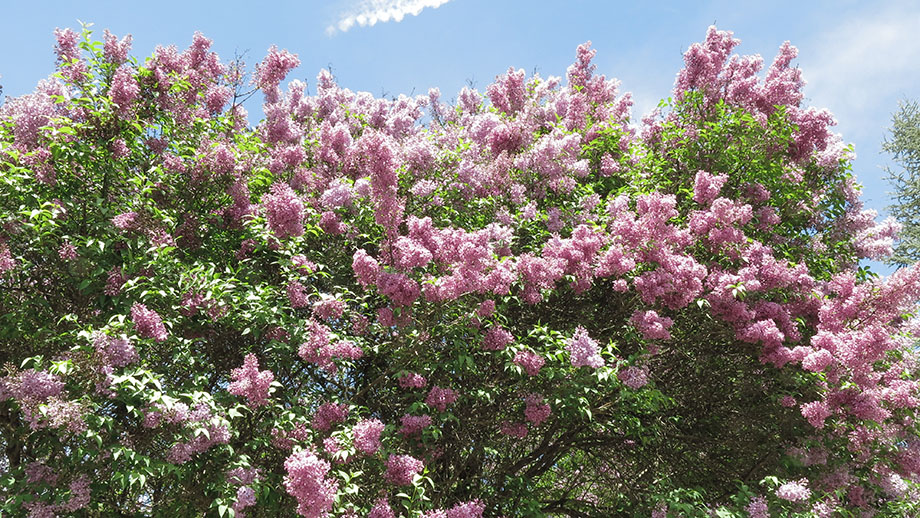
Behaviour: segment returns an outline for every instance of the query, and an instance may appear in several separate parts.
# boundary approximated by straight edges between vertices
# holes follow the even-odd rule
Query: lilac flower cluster
[[[485,333],[483,340],[483,349],[489,351],[496,351],[503,350],[506,346],[514,341],[513,335],[508,331],[500,326],[494,326]]]
[[[793,481],[782,484],[776,491],[777,497],[789,501],[795,501],[808,500],[811,495],[811,491],[808,489],[806,480],[801,480],[797,481]]]
[[[427,385],[427,380],[419,374],[415,373],[408,373],[399,377],[398,380],[399,386],[405,389],[410,389],[414,388],[416,389],[423,388]]]
[[[542,394],[532,393],[525,396],[525,410],[524,412],[527,420],[535,426],[539,426],[548,418],[551,413],[551,408],[549,404],[545,403]]]
[[[120,66],[113,77],[109,92],[112,101],[118,108],[120,116],[125,117],[129,115],[132,105],[140,92],[140,88],[133,76],[130,68],[126,66]]]
[[[276,237],[280,239],[301,236],[303,232],[304,208],[303,203],[288,183],[281,183],[273,184],[269,193],[263,196],[262,201],[269,227]]]
[[[328,372],[334,372],[338,369],[333,361],[336,358],[356,360],[363,356],[364,351],[352,341],[344,340],[332,341],[331,330],[326,326],[312,319],[308,323],[308,340],[300,345],[297,355],[306,361],[317,365]]]
[[[331,403],[325,403],[319,406],[314,415],[312,423],[314,429],[324,432],[329,431],[334,424],[344,422],[349,412],[348,404],[339,404]]]
[[[406,414],[401,419],[401,426],[399,433],[407,437],[417,435],[432,424],[432,418],[428,415],[415,416]]]
[[[327,321],[334,319],[341,318],[345,309],[345,302],[339,299],[329,295],[323,295],[320,300],[313,305],[313,313],[316,318]]]
[[[296,499],[298,504],[297,513],[306,518],[324,518],[328,516],[338,490],[338,481],[326,477],[330,469],[330,464],[318,458],[315,453],[308,450],[300,450],[289,456],[284,462],[284,466],[287,473],[284,478],[284,485],[288,493]]]
[[[673,320],[667,317],[662,317],[654,310],[636,311],[632,316],[630,320],[637,328],[646,340],[669,340],[671,337],[669,330],[673,324]]]
[[[135,329],[142,338],[151,338],[158,342],[166,341],[168,335],[167,331],[158,313],[149,309],[144,305],[136,302],[131,308],[131,318],[134,324]]]
[[[358,422],[353,428],[354,444],[357,450],[368,455],[372,455],[380,449],[381,445],[380,437],[385,425],[377,419],[366,419]]]
[[[228,391],[232,394],[246,398],[249,407],[256,408],[269,404],[268,397],[270,385],[274,380],[274,374],[269,370],[259,371],[259,365],[256,356],[251,353],[246,355],[242,367],[233,369],[231,373],[232,380],[228,387]]]
[[[377,501],[368,514],[366,518],[396,518],[396,516],[385,498],[382,498]]]
[[[457,399],[457,395],[455,391],[449,388],[442,388],[434,385],[425,399],[425,403],[441,412],[445,412],[448,405],[454,403]]]
[[[390,483],[399,486],[404,486],[411,485],[415,476],[423,470],[424,466],[423,462],[409,455],[399,455],[391,454],[386,461],[386,470],[384,474],[384,479]]]
[[[566,349],[570,354],[571,363],[573,367],[580,367],[585,366],[593,368],[598,368],[604,365],[605,361],[600,355],[600,351],[597,342],[592,339],[585,328],[578,326],[575,331],[572,338],[568,340]]]
[[[540,355],[532,351],[522,349],[516,353],[513,362],[522,367],[529,376],[537,376],[545,363],[545,359]]]
[[[138,354],[133,344],[129,338],[123,336],[117,337],[113,337],[103,333],[98,333],[94,335],[93,344],[97,355],[100,359],[101,363],[115,367],[122,367],[130,364],[138,360]]]
[[[617,374],[618,379],[629,388],[635,390],[645,386],[648,382],[648,371],[647,367],[639,367],[633,365],[619,371]]]

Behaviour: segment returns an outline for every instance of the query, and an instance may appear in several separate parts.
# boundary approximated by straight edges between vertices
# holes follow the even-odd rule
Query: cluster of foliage
[[[917,511],[920,458],[918,373],[911,314],[920,295],[920,269],[904,269],[881,281],[859,266],[859,259],[890,254],[896,225],[862,209],[847,154],[826,111],[802,107],[800,71],[789,65],[797,50],[786,43],[761,79],[762,59],[731,55],[739,40],[711,27],[705,41],[688,49],[671,98],[638,124],[630,121],[631,98],[593,68],[590,44],[581,45],[564,81],[509,69],[482,93],[466,88],[449,104],[433,88],[426,97],[385,99],[340,88],[326,70],[318,74],[315,96],[299,81],[279,87],[298,59],[273,47],[248,82],[265,95],[264,120],[252,128],[240,103],[246,83],[241,64],[223,65],[201,34],[185,52],[163,46],[142,64],[129,56],[130,39],[57,31],[58,72],[29,95],[9,100],[0,108],[0,422],[0,510],[11,515],[406,517],[443,518],[653,516],[903,516]]]
[[[899,111],[892,117],[891,136],[883,145],[884,150],[891,153],[899,166],[898,170],[888,170],[889,178],[895,188],[895,203],[890,209],[891,213],[904,226],[893,255],[888,259],[889,263],[904,265],[920,260],[920,105],[914,100],[901,103]]]

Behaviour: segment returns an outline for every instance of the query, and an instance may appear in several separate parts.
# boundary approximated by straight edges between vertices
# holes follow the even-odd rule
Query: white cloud
[[[417,16],[426,8],[436,8],[451,0],[361,0],[346,11],[340,14],[340,19],[335,25],[327,26],[326,33],[331,36],[340,31],[344,33],[356,25],[363,27],[372,26],[379,22],[383,23],[391,21],[400,22],[407,15]]]
[[[832,29],[820,34],[814,42],[815,46],[802,52],[802,66],[804,78],[809,82],[805,92],[814,104],[829,107],[846,128],[845,135],[852,137],[870,129],[877,132],[897,105],[892,100],[905,96],[916,96],[920,77],[920,11],[916,4],[898,2],[883,11],[871,6],[867,11],[856,13]],[[885,116],[878,121],[880,114]]]

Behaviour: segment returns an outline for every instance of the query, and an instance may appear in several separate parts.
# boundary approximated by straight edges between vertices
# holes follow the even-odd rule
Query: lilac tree
[[[466,88],[449,104],[433,88],[426,97],[383,99],[339,87],[327,71],[320,72],[312,96],[301,81],[280,85],[299,60],[273,47],[247,82],[241,63],[223,64],[200,33],[186,51],[161,46],[144,62],[129,57],[130,39],[57,31],[58,73],[0,108],[0,354],[1,463],[0,509],[13,515],[336,516],[463,518],[490,516],[850,516],[861,512],[900,517],[917,511],[920,450],[914,311],[920,295],[920,270],[908,268],[880,280],[858,262],[890,254],[897,225],[862,209],[848,156],[828,112],[803,106],[795,48],[785,43],[763,76],[760,57],[738,57],[731,34],[710,28],[705,41],[688,49],[671,98],[639,123],[630,118],[631,97],[594,69],[590,44],[580,46],[564,81],[509,69],[482,93]],[[250,87],[263,92],[265,118],[253,128],[240,102]]]

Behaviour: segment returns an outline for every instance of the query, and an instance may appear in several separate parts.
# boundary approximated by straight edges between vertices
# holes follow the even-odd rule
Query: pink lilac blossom
[[[399,486],[404,486],[411,485],[415,476],[421,472],[424,467],[424,462],[409,455],[399,455],[391,454],[386,461],[386,471],[383,478],[390,483]]]
[[[405,436],[409,436],[416,435],[432,424],[432,418],[428,415],[414,416],[406,414],[401,419],[401,428],[398,432]]]
[[[326,326],[312,319],[308,323],[308,340],[300,345],[298,351],[298,355],[307,362],[314,363],[328,371],[335,372],[335,364],[331,362],[335,351],[332,346],[330,334],[331,330]]]
[[[422,198],[429,196],[437,190],[438,184],[430,180],[421,180],[413,185],[411,192],[415,197]]]
[[[562,212],[556,207],[550,207],[547,211],[547,219],[546,224],[547,230],[551,233],[556,233],[564,229],[565,223],[562,219]]]
[[[56,485],[58,480],[58,475],[53,472],[55,471],[40,461],[35,461],[28,463],[25,467],[25,473],[27,477],[27,481],[31,484],[47,483],[49,485]]]
[[[0,274],[3,274],[11,270],[15,267],[16,263],[15,259],[12,257],[11,252],[8,246],[4,243],[0,242]]]
[[[386,498],[380,498],[375,504],[368,514],[366,518],[395,518],[395,514],[389,505]]]
[[[495,309],[495,303],[492,299],[481,302],[476,312],[477,316],[484,318],[490,316],[494,313]]]
[[[278,95],[277,91],[279,83],[283,80],[290,71],[300,65],[300,61],[296,55],[290,53],[286,50],[279,50],[274,45],[269,48],[268,54],[256,67],[253,81],[265,94],[267,103],[273,103],[278,101]]]
[[[205,95],[205,103],[208,107],[208,111],[212,114],[220,114],[226,104],[234,93],[226,86],[214,86],[209,87]]]
[[[313,313],[316,318],[327,321],[334,319],[341,318],[345,308],[345,303],[341,300],[330,295],[324,294],[319,301],[314,304],[313,309]]]
[[[354,192],[350,185],[341,180],[332,183],[326,189],[320,197],[320,201],[321,205],[329,209],[333,209],[343,207],[348,207],[353,204]]]
[[[421,243],[408,237],[400,236],[393,245],[393,254],[395,261],[395,266],[403,270],[408,270],[425,267],[432,259],[433,255],[430,250]]]
[[[645,311],[637,310],[632,316],[630,320],[640,332],[646,340],[669,340],[671,337],[669,330],[673,324],[673,319],[659,316],[657,312],[652,310]]]
[[[112,222],[115,227],[119,229],[128,231],[137,229],[140,223],[138,214],[131,210],[130,212],[122,213],[113,217]]]
[[[420,288],[418,283],[402,273],[398,273],[380,272],[377,278],[378,289],[382,295],[387,296],[396,306],[407,306],[412,304],[420,295]]]
[[[367,331],[370,322],[369,322],[368,318],[360,314],[352,315],[351,323],[352,321],[352,331],[355,335],[359,336],[363,336]]]
[[[338,482],[334,479],[326,478],[331,466],[328,462],[318,458],[315,453],[308,450],[300,450],[289,456],[285,461],[284,466],[287,473],[284,478],[284,485],[288,493],[296,499],[298,504],[297,513],[305,518],[326,518],[331,511],[338,488]]]
[[[376,284],[378,276],[381,270],[380,264],[363,249],[359,249],[354,252],[353,259],[352,268],[356,277],[361,285],[366,288],[370,285]]]
[[[389,238],[395,239],[397,231],[397,226],[404,209],[403,203],[398,197],[398,179],[396,155],[393,139],[383,133],[375,131],[365,131],[358,142],[358,146],[367,162],[367,168],[370,173],[373,200],[376,208],[375,221],[385,229]]]
[[[292,308],[301,308],[309,306],[309,296],[306,291],[306,287],[296,279],[288,283],[286,290],[289,302]]]
[[[816,401],[803,404],[801,407],[801,413],[813,427],[820,429],[824,427],[826,419],[831,416],[831,412],[826,401]]]
[[[855,248],[859,257],[880,260],[892,256],[894,243],[902,229],[902,225],[898,221],[891,217],[887,218],[880,223],[873,223],[877,214],[874,210],[869,212],[872,221],[871,226],[863,230],[858,231],[853,238]]]
[[[80,36],[69,28],[67,29],[56,29],[54,33],[57,40],[55,47],[55,51],[58,57],[58,64],[59,68],[66,80],[72,83],[79,83],[84,79],[87,68],[86,63],[80,57],[81,52],[78,46]]]
[[[85,508],[90,502],[91,497],[90,480],[88,476],[84,474],[79,476],[69,484],[70,495],[68,499],[60,506],[61,510],[67,513],[74,513],[79,510]]]
[[[27,369],[15,375],[0,379],[0,401],[10,398],[16,399],[22,406],[25,412],[29,413],[37,409],[38,405],[44,402],[49,398],[56,397],[61,394],[64,384],[57,375],[44,371],[37,371],[33,369]]]
[[[599,368],[605,364],[604,360],[600,355],[600,351],[597,342],[592,339],[585,328],[578,326],[575,331],[572,338],[568,340],[566,349],[570,354],[571,363],[573,367],[580,367],[585,366],[593,368]]]
[[[180,313],[189,317],[196,315],[202,307],[206,307],[205,295],[196,291],[188,291],[183,296],[181,301],[182,309],[180,309]]]
[[[344,224],[338,214],[333,211],[323,211],[320,217],[319,225],[322,230],[328,234],[337,235],[345,234],[348,230],[348,226]]]
[[[256,356],[251,353],[246,355],[242,367],[233,369],[231,373],[232,382],[228,385],[228,391],[232,394],[247,398],[247,405],[251,408],[269,405],[268,395],[271,384],[274,380],[274,374],[269,370],[259,371],[259,365]]]
[[[818,372],[825,370],[830,365],[834,362],[833,354],[827,350],[823,349],[812,353],[805,357],[802,361],[802,368],[809,371]]]
[[[448,405],[454,403],[457,399],[457,395],[455,391],[449,388],[442,388],[437,386],[433,386],[425,400],[425,403],[441,412],[445,412]]]
[[[47,149],[39,148],[26,155],[21,158],[21,162],[26,166],[32,169],[33,174],[36,180],[40,182],[51,186],[56,185],[56,170],[50,162],[51,154]]]
[[[364,353],[363,349],[362,349],[353,342],[348,340],[340,340],[333,343],[329,348],[329,353],[331,357],[354,360],[360,359]]]
[[[496,326],[489,329],[486,333],[483,339],[483,349],[489,351],[496,351],[503,350],[506,346],[514,341],[514,337],[511,333],[500,326]]]
[[[803,478],[802,480],[789,482],[782,485],[776,490],[776,496],[784,500],[791,501],[800,501],[809,499],[811,495],[811,491],[807,486],[807,481]]]
[[[694,191],[693,200],[700,205],[707,205],[717,197],[728,179],[728,175],[724,174],[713,175],[704,171],[700,171],[695,175],[694,186]]]
[[[323,451],[327,454],[333,456],[341,450],[341,446],[338,441],[335,437],[328,437],[323,440]]]
[[[126,35],[119,41],[117,37],[109,32],[106,28],[103,33],[104,37],[103,51],[103,55],[106,61],[115,65],[119,65],[127,61],[129,52],[131,48],[133,38],[131,34]]]
[[[298,254],[291,257],[291,262],[298,270],[309,273],[315,272],[317,269],[317,265],[313,262],[309,260],[303,255]]]
[[[58,510],[56,505],[50,505],[40,501],[32,501],[23,504],[23,508],[29,511],[27,518],[57,518],[58,516],[57,512]]]
[[[316,430],[324,432],[330,430],[334,424],[344,422],[349,412],[348,405],[344,404],[328,403],[323,403],[316,411],[313,418],[312,425]]]
[[[85,408],[78,401],[66,401],[56,397],[52,397],[47,400],[40,412],[33,412],[27,416],[30,426],[34,430],[50,427],[51,428],[65,428],[72,433],[77,434],[85,432],[87,427],[84,417]]]
[[[488,86],[486,90],[486,94],[494,107],[508,115],[512,115],[523,108],[526,97],[525,86],[525,73],[523,69],[514,70],[512,66],[503,76],[496,77],[496,81]]]
[[[69,100],[69,94],[62,82],[56,79],[49,79],[40,81],[33,93],[16,98],[7,98],[4,104],[0,109],[0,117],[15,123],[13,134],[15,146],[20,150],[27,151],[37,146],[42,133],[42,128],[48,125],[51,117],[60,114],[60,104],[55,103],[53,96],[60,95]],[[53,172],[51,181],[53,185]],[[40,177],[38,181],[44,181]]]
[[[618,379],[631,389],[635,390],[645,386],[648,382],[648,372],[647,367],[630,366],[625,369],[618,372],[617,375]]]
[[[522,367],[529,376],[537,376],[540,370],[545,363],[545,359],[540,355],[532,351],[526,350],[519,350],[516,354],[513,360],[514,363]]]
[[[205,428],[207,434],[203,433],[197,434],[191,439],[187,441],[174,444],[167,453],[167,460],[176,464],[182,464],[189,461],[193,455],[203,452],[218,444],[227,444],[230,439],[230,431],[226,425],[222,425],[208,424]],[[194,411],[189,417],[194,422],[200,422],[206,420],[195,416],[194,414],[208,411],[205,406],[200,409]]]
[[[165,341],[168,336],[167,331],[159,315],[154,311],[149,309],[144,305],[136,302],[131,309],[131,318],[134,325],[135,329],[142,338],[151,338],[158,342]]]
[[[750,518],[769,518],[769,509],[765,498],[761,496],[757,496],[752,498],[745,509],[747,512]]]
[[[485,510],[485,504],[478,500],[472,500],[474,501],[465,502],[457,504],[447,511],[446,518],[482,518]]]
[[[242,486],[237,489],[236,499],[232,507],[235,514],[235,518],[245,518],[245,513],[244,509],[256,505],[256,497],[255,492],[250,486]]]
[[[548,418],[551,413],[551,408],[549,404],[545,403],[542,395],[537,393],[530,393],[525,398],[525,411],[524,411],[526,419],[535,426],[539,426]]]
[[[381,448],[381,434],[384,428],[384,424],[380,421],[376,419],[366,419],[360,421],[353,427],[354,445],[357,450],[368,455],[373,455]]]
[[[110,89],[109,94],[113,102],[118,108],[118,112],[123,118],[129,114],[132,104],[141,90],[133,76],[130,68],[126,66],[120,66],[113,77]]]
[[[274,183],[270,189],[270,193],[263,196],[262,201],[269,227],[277,238],[282,239],[289,237],[297,237],[303,235],[304,204],[288,183]]]
[[[97,355],[101,360],[103,364],[110,365],[114,367],[122,367],[132,363],[138,360],[138,355],[131,340],[125,336],[112,337],[103,333],[94,334],[93,343]]]
[[[416,373],[408,373],[398,378],[398,382],[400,386],[405,389],[410,389],[414,388],[416,389],[425,387],[428,381],[422,376]]]
[[[61,246],[58,252],[59,256],[62,260],[68,261],[72,261],[78,259],[78,255],[76,247],[72,243],[66,242],[61,245]]]
[[[824,501],[817,502],[813,505],[811,510],[814,514],[816,518],[831,518],[836,515],[836,514],[839,503],[832,497]]]
[[[285,431],[274,427],[271,433],[273,445],[281,449],[291,450],[296,443],[306,443],[311,437],[311,431],[308,425],[302,422],[299,422],[294,425],[293,429],[289,431]]]

